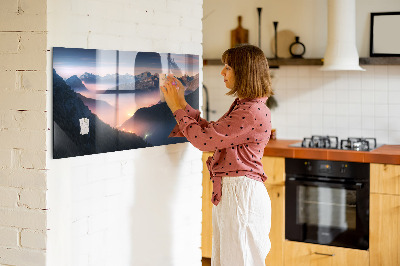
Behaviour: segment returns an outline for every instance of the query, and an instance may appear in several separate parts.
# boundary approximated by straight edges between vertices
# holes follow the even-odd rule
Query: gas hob
[[[382,146],[377,144],[376,138],[352,137],[345,139],[338,140],[340,139],[336,136],[324,136],[314,135],[310,137],[306,137],[300,142],[289,145],[289,146],[294,147],[311,148],[334,149],[344,150],[365,151],[370,151],[377,148],[377,147]]]

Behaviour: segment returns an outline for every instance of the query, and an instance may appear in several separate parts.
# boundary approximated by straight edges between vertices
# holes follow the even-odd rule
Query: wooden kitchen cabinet
[[[285,178],[284,171],[284,165],[285,159],[282,157],[263,157],[262,162],[265,172],[268,178],[265,184],[266,187],[271,200],[272,210],[272,216],[270,237],[271,243],[271,249],[266,259],[266,265],[283,265],[283,261],[284,225],[284,182]],[[203,183],[202,206],[202,257],[211,258],[212,252],[212,205],[211,201],[212,189],[212,184],[210,181],[210,176],[206,164],[208,157],[214,154],[210,152],[203,152]]]
[[[284,236],[285,236],[285,186],[284,188],[285,180],[285,158],[281,157],[276,157],[264,156],[262,159],[263,168],[267,176],[265,183],[271,202],[271,228],[269,236],[271,243],[271,249],[266,258],[266,266],[284,265],[283,264]]]
[[[285,216],[284,209],[285,211],[285,201],[284,203],[285,195],[285,186],[271,185],[265,184],[271,201],[271,228],[269,236],[271,243],[271,248],[266,258],[266,266],[270,266],[283,265],[284,238],[285,234],[285,224],[284,220]]]
[[[262,162],[264,171],[267,176],[267,181],[266,179],[265,184],[274,185],[285,185],[285,158],[281,157],[278,157],[264,156],[261,161]]]
[[[287,266],[355,266],[365,266],[369,265],[369,255],[368,251],[346,248],[314,244],[291,241],[285,240],[284,246],[285,246],[284,250],[285,254],[284,265]]]
[[[396,195],[400,195],[400,165],[382,164],[378,164],[370,163],[370,193],[378,193]]]
[[[212,191],[212,183],[210,180],[210,175],[206,163],[208,157],[214,154],[210,152],[204,152],[202,156],[203,166],[203,179],[202,184],[203,188],[202,197],[202,232],[201,239],[202,257],[211,258],[212,252],[212,207],[213,205],[211,201]]]
[[[400,265],[400,196],[394,195],[377,194],[373,193],[370,197],[370,256],[371,266],[377,266],[381,265],[388,266],[396,266]]]
[[[400,165],[378,164],[370,164],[371,170],[370,175],[371,183],[370,206],[370,266],[389,265],[400,265],[400,183]]]

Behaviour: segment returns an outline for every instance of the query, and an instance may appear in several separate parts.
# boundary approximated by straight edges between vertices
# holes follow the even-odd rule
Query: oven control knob
[[[306,171],[311,171],[312,169],[311,162],[308,161],[304,162],[304,163]]]
[[[347,168],[347,164],[342,164],[340,171],[341,174],[344,174],[345,173]]]

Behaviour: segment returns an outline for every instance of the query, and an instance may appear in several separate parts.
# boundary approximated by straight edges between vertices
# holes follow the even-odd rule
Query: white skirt
[[[265,259],[271,247],[269,235],[271,224],[271,202],[267,190],[262,182],[243,176],[237,177],[222,177],[222,195],[221,200],[217,206],[213,205],[212,216],[213,231],[212,242],[212,253],[211,266],[260,266],[265,265]]]

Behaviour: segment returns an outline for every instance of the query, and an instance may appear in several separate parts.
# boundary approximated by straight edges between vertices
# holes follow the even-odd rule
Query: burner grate
[[[376,138],[347,138],[349,139],[345,139],[341,140],[341,149],[349,150],[364,151],[368,151],[372,149],[375,149],[377,146]]]
[[[338,149],[338,137],[334,136],[322,136],[314,135],[310,138],[304,138],[302,142],[302,147],[315,148],[325,148]]]

